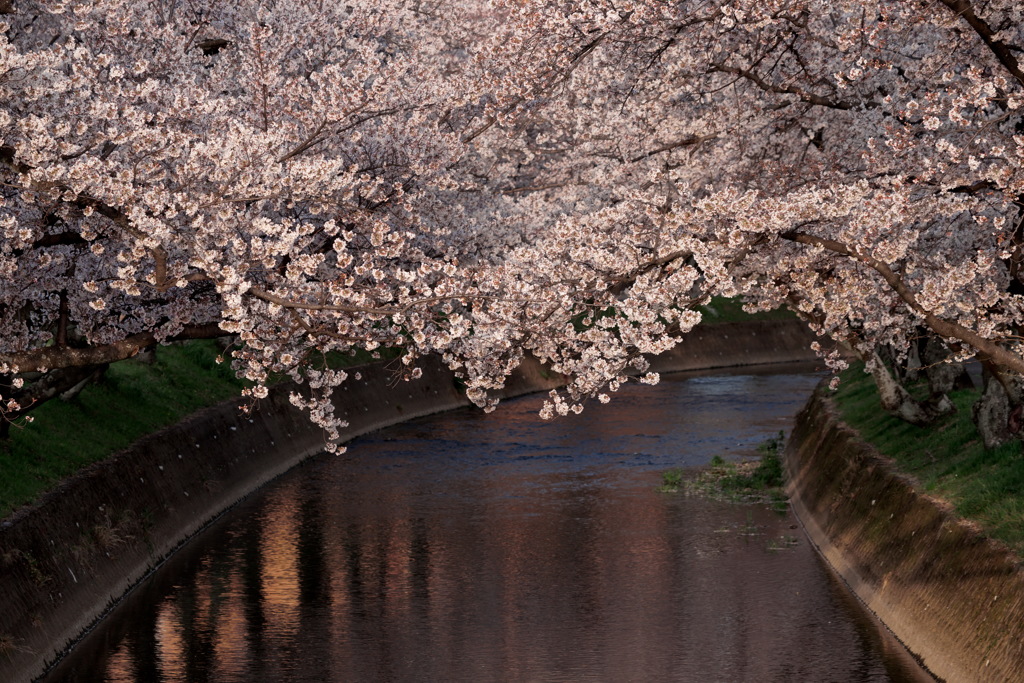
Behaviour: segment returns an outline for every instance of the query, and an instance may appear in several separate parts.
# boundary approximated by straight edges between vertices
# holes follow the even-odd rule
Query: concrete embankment
[[[840,420],[833,404],[819,390],[800,414],[786,454],[792,504],[813,542],[854,592],[935,675],[949,682],[1024,682],[1024,578],[1016,557],[1000,544],[983,537],[975,528],[954,516],[949,506],[916,490],[912,481],[896,472],[893,463],[864,442]]]
[[[209,408],[172,427],[140,440],[127,450],[74,476],[33,506],[19,511],[0,524],[0,681],[26,681],[38,675],[108,609],[170,553],[244,496],[323,448],[323,433],[287,402],[288,387],[277,388],[250,416],[239,412],[240,401]],[[378,365],[363,368],[338,391],[337,412],[351,423],[346,435],[350,438],[411,418],[468,405],[452,374],[438,362],[427,360],[421,379],[393,386],[389,372]],[[812,335],[797,321],[722,324],[690,334],[678,348],[653,362],[654,369],[661,372],[809,360]],[[562,381],[535,364],[525,364],[509,382],[504,394],[512,396],[555,387]]]

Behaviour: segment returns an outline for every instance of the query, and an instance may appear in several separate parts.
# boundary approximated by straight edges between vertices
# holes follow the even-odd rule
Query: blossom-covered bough
[[[335,440],[344,426],[332,413],[330,393],[347,375],[312,361],[325,352],[400,347],[404,372],[414,377],[418,356],[435,353],[464,377],[472,399],[483,406],[527,352],[569,377],[568,387],[552,395],[544,414],[578,411],[589,396],[601,399],[700,321],[694,307],[713,294],[742,295],[752,308],[789,306],[824,336],[856,350],[880,384],[886,409],[921,424],[946,410],[953,375],[941,361],[979,357],[992,379],[977,414],[988,442],[1010,437],[1021,402],[1022,227],[1024,133],[1021,12],[1012,2],[763,0],[575,2],[517,0],[386,1],[245,0],[227,5],[200,0],[100,0],[82,3],[17,0],[0,6],[0,389],[4,419],[11,420],[110,364],[163,341],[234,335],[233,365],[259,399],[271,373],[285,373],[310,390],[293,396]],[[899,383],[908,360],[919,356],[932,366],[933,397],[916,402]],[[821,352],[837,368],[843,361],[825,342]]]

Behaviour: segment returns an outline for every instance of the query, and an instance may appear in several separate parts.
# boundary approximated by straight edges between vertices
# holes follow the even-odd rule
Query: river
[[[666,468],[705,466],[715,454],[737,461],[754,455],[757,444],[785,429],[820,377],[804,367],[665,376],[657,387],[625,386],[609,405],[591,404],[582,414],[544,423],[537,416],[539,397],[504,402],[491,416],[467,409],[412,421],[354,441],[345,455],[315,457],[235,507],[142,583],[50,673],[49,681],[198,681],[237,682],[334,681],[803,681],[931,681],[900,644],[840,585],[819,558],[791,513],[657,490]]]

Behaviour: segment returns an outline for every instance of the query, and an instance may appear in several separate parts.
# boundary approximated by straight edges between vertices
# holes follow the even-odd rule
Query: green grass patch
[[[228,363],[216,364],[219,349],[212,340],[157,348],[155,363],[149,364],[132,359],[113,364],[99,381],[88,386],[68,402],[55,398],[33,411],[34,423],[20,421],[11,427],[11,437],[0,445],[0,516],[6,516],[15,508],[33,500],[67,476],[128,446],[142,436],[172,424],[200,409],[239,395],[243,383],[235,377]]]
[[[663,483],[658,490],[667,493],[672,493],[676,492],[683,486],[684,480],[684,473],[682,469],[678,468],[673,468],[664,472],[662,476]]]
[[[1013,442],[989,451],[985,449],[971,419],[971,408],[980,393],[976,390],[960,390],[949,395],[958,411],[927,427],[916,427],[888,415],[881,409],[874,383],[859,364],[843,373],[841,385],[834,396],[843,419],[881,452],[895,461],[900,470],[915,477],[924,491],[945,499],[954,505],[958,514],[979,524],[987,534],[1006,543],[1018,554],[1024,553],[1024,455],[1021,442]]]
[[[762,455],[760,460],[737,463],[728,462],[717,455],[713,457],[708,467],[700,471],[695,477],[684,480],[681,469],[667,470],[663,475],[663,485],[658,489],[664,492],[674,492],[684,488],[687,493],[738,503],[762,503],[780,511],[786,509],[788,499],[783,491],[784,475],[780,454],[784,444],[784,434],[780,431],[778,435],[757,446]]]
[[[771,489],[780,489],[784,484],[784,476],[780,453],[784,443],[784,434],[781,430],[777,437],[772,437],[758,446],[758,450],[762,453],[761,459],[755,463],[751,463],[752,467],[749,471],[732,473],[722,478],[721,485],[726,491],[767,491]]]
[[[236,378],[229,362],[216,363],[217,355],[224,355],[214,340],[202,340],[156,348],[156,362],[151,364],[132,359],[113,364],[99,381],[86,387],[70,401],[51,400],[32,412],[33,423],[21,421],[11,427],[11,437],[5,442],[0,440],[0,519],[19,506],[33,501],[66,477],[125,448],[143,436],[174,424],[200,409],[237,397],[246,383]],[[362,350],[349,354],[333,353],[309,360],[314,367],[349,367],[379,360],[393,360],[401,354],[401,349],[383,349],[375,355]],[[284,378],[274,376],[268,383],[273,384]]]

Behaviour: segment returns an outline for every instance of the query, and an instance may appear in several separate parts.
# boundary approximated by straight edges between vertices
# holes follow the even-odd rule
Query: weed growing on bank
[[[663,472],[663,483],[659,490],[669,492],[684,490],[689,494],[702,496],[732,502],[749,504],[754,503],[765,504],[777,510],[786,510],[788,499],[783,490],[784,480],[781,453],[784,443],[784,434],[780,431],[778,435],[767,440],[757,447],[761,454],[761,460],[738,463],[731,463],[716,455],[712,459],[708,468],[701,471],[694,478],[684,479],[682,470],[677,468]]]
[[[918,427],[889,416],[881,409],[875,385],[858,363],[843,373],[838,390],[832,395],[838,406],[842,419],[884,455],[893,459],[899,470],[914,477],[921,490],[951,502],[958,514],[979,524],[986,534],[1007,544],[1018,554],[1024,554],[1024,453],[1020,442],[1013,442],[989,451],[985,449],[971,419],[971,407],[978,397],[978,390],[969,389],[954,391],[949,396],[958,410],[928,427]]]
[[[778,538],[769,540],[766,546],[767,550],[772,551],[781,551],[790,549],[799,545],[799,537],[792,535],[786,534],[778,537]]]
[[[678,468],[673,468],[664,472],[662,476],[663,485],[659,487],[659,491],[667,493],[671,493],[678,492],[684,483],[684,474],[682,469]]]

